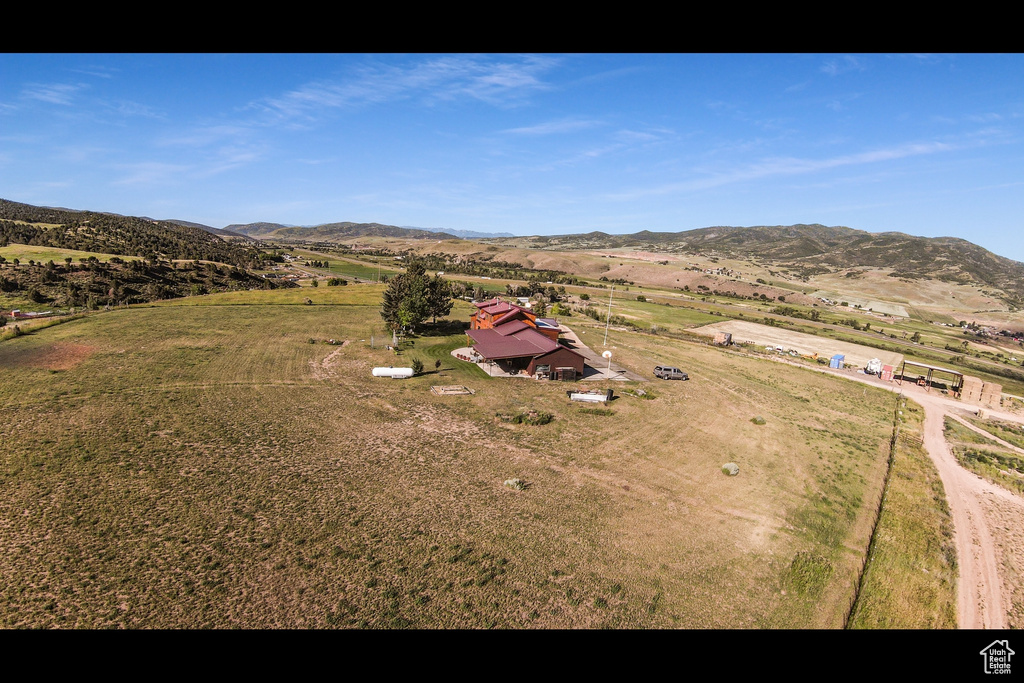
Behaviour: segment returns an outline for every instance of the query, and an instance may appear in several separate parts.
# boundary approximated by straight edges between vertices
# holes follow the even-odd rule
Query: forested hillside
[[[214,261],[245,268],[258,266],[262,253],[256,248],[227,242],[201,228],[160,221],[106,213],[37,207],[0,199],[0,247],[12,243],[55,247],[93,252],[131,256]]]

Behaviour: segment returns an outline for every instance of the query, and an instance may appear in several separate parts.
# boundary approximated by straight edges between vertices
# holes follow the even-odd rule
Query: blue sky
[[[719,225],[781,225],[811,223],[930,236],[960,236],[1007,257],[1024,261],[1024,55],[795,54],[743,55],[516,54],[310,55],[0,54],[0,197],[25,203],[189,220],[213,226],[261,221],[301,225],[346,221],[532,234],[587,232],[677,231]]]

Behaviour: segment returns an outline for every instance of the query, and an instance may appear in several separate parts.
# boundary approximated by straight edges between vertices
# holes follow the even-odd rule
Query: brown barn
[[[525,320],[515,319],[492,327],[467,330],[475,352],[488,361],[496,362],[504,371],[512,374],[523,373],[533,376],[552,378],[575,378],[584,374],[584,357],[574,350],[560,344],[528,324]]]
[[[554,341],[558,340],[559,328],[556,320],[548,318],[538,318],[535,312],[528,308],[494,298],[483,302],[473,302],[478,311],[471,317],[471,329],[492,329],[498,326],[515,321],[521,321],[530,327]]]

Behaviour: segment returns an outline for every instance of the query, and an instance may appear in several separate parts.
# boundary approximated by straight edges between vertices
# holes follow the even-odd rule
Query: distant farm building
[[[966,377],[960,372],[936,366],[904,360],[897,375],[898,381],[914,381],[919,385],[929,389],[934,385],[939,384],[936,373],[948,376],[950,382],[949,387],[957,394],[961,395]],[[981,380],[977,380],[979,392],[982,384]],[[943,381],[942,386],[946,386]]]
[[[997,407],[1001,404],[1002,392],[1002,385],[991,382],[985,382],[979,378],[965,375],[957,371],[930,365],[908,361],[904,361],[900,369],[899,376],[900,381],[914,381],[928,390],[933,387],[946,388],[966,403],[988,407]],[[949,376],[949,384],[940,380],[935,374]]]

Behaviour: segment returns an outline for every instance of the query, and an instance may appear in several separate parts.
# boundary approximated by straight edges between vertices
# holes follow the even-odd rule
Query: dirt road
[[[944,436],[944,417],[948,415],[962,422],[958,416],[976,412],[976,407],[905,381],[902,386],[860,373],[813,368],[821,371],[899,392],[921,405],[925,412],[923,443],[942,480],[954,525],[954,539],[958,555],[958,626],[964,629],[1006,629],[1020,624],[1010,624],[1008,617],[1012,610],[1012,596],[1024,592],[1024,540],[1011,531],[1024,526],[1024,498],[985,480],[960,466],[951,452]],[[1022,417],[1004,411],[985,409],[988,416],[1024,424]]]
[[[944,418],[947,414],[961,422],[959,415],[975,412],[976,408],[933,391],[929,392],[913,384],[903,383],[904,394],[921,405],[925,411],[923,445],[937,468],[944,487],[954,526],[954,536],[958,557],[958,624],[961,629],[1003,629],[1011,627],[1008,618],[1012,607],[1011,598],[1024,587],[1020,586],[1021,566],[1024,562],[1024,547],[1014,535],[1006,532],[1020,527],[1024,521],[1024,499],[1004,488],[989,482],[961,467],[952,454],[944,436]],[[1020,423],[1022,417],[997,410],[985,410],[989,416]]]
[[[948,408],[931,396],[913,395],[913,399],[925,408],[924,446],[938,470],[944,486],[954,524],[959,570],[958,599],[958,623],[961,628],[1007,628],[1007,614],[996,543],[996,532],[1012,521],[992,508],[990,498],[998,498],[1009,503],[1016,519],[1011,522],[1017,524],[1024,519],[1024,499],[969,472],[957,463],[944,437],[943,424]]]

